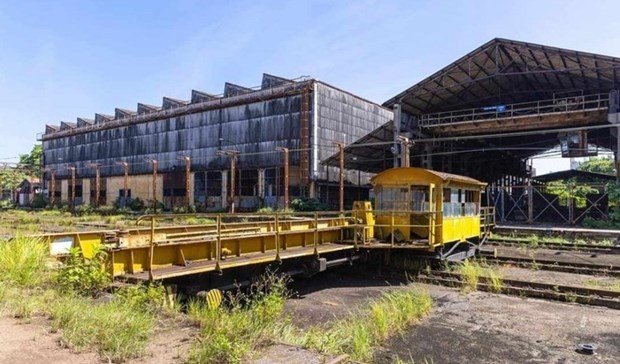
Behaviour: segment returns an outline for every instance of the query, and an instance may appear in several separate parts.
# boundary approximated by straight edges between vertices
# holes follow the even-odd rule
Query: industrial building
[[[161,107],[138,103],[136,111],[117,108],[114,115],[96,114],[93,119],[77,118],[76,123],[62,122],[58,126],[48,125],[41,137],[44,153],[45,178],[52,204],[62,201],[77,204],[110,205],[116,201],[124,203],[125,199],[140,198],[145,201],[160,201],[168,208],[190,203],[211,211],[236,206],[238,211],[255,209],[260,206],[284,206],[287,192],[290,200],[296,196],[315,197],[333,205],[338,195],[339,168],[320,163],[337,150],[336,141],[348,145],[392,119],[392,111],[379,105],[315,79],[307,78],[292,80],[265,74],[260,87],[248,88],[226,82],[223,95],[215,95],[193,90],[188,101],[164,97]],[[368,198],[367,173],[347,173],[345,193],[347,204],[358,198]],[[288,169],[282,147],[288,149]]]
[[[534,208],[534,197],[541,194],[531,185],[532,173],[530,158],[560,146],[557,154],[567,158],[593,156],[601,149],[614,151],[617,164],[620,159],[620,115],[619,110],[620,58],[506,39],[497,38],[488,42],[386,101],[383,105],[394,111],[393,119],[345,148],[346,168],[376,173],[401,164],[404,154],[410,155],[411,165],[468,176],[490,183],[482,202],[496,208],[498,221],[516,221],[539,222],[545,215],[541,210],[553,210],[551,201],[540,209]],[[592,200],[587,211],[574,218],[562,217],[569,224],[578,222],[590,213],[597,213],[597,201]],[[339,156],[334,154],[324,162],[332,166],[339,165]]]
[[[335,206],[340,165],[346,170],[345,205],[367,197],[366,177],[403,163],[472,177],[490,184],[482,203],[496,207],[498,221],[536,221],[540,215],[535,209],[530,158],[556,147],[564,158],[595,156],[601,148],[613,151],[618,163],[620,150],[620,71],[620,58],[506,39],[497,38],[488,42],[386,101],[381,106],[314,79],[289,80],[264,74],[261,88],[253,89],[227,84],[221,98],[193,90],[191,102],[164,98],[162,108],[138,103],[137,112],[117,109],[114,116],[96,114],[94,120],[78,119],[76,123],[62,123],[57,127],[49,126],[42,137],[48,185],[53,175],[62,182],[54,185],[56,199],[71,200],[71,175],[76,174],[76,200],[93,203],[97,169],[101,174],[102,202],[109,204],[123,194],[123,163],[130,164],[129,195],[162,201],[170,208],[180,200],[192,201],[207,208],[230,207],[230,178],[234,180],[235,203],[243,209],[250,209],[259,205],[282,206],[285,181],[282,153],[274,152],[277,147],[290,148],[289,188],[291,196],[314,196]],[[591,201],[592,208],[575,219],[565,218],[570,223],[576,223],[596,208],[596,201]],[[344,153],[338,153],[333,142],[344,142]],[[236,157],[238,171],[232,176],[229,171]]]

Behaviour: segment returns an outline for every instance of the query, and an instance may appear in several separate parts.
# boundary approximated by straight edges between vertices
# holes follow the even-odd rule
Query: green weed
[[[248,293],[239,291],[235,294],[228,295],[225,305],[215,308],[210,307],[207,303],[201,300],[190,300],[187,309],[188,316],[200,323],[201,331],[199,343],[190,350],[188,363],[238,363],[250,352],[257,350],[276,337],[275,333],[280,327],[279,321],[287,294],[286,285],[289,279],[285,276],[279,276],[269,272],[256,283],[251,286]]]
[[[106,262],[107,254],[104,247],[100,245],[95,246],[92,259],[85,258],[79,248],[72,248],[69,252],[69,256],[59,271],[57,280],[60,287],[63,291],[75,292],[82,295],[94,295],[106,287],[112,281],[106,269]]]
[[[474,261],[470,260],[465,260],[462,264],[457,267],[457,272],[463,276],[464,280],[463,291],[474,291],[477,289],[480,278],[483,275],[484,271],[480,264]]]
[[[107,303],[95,304],[90,299],[72,295],[65,295],[54,301],[50,306],[50,312],[52,331],[59,331],[61,335],[60,341],[62,345],[78,351],[93,348],[97,348],[103,356],[114,362],[121,362],[127,359],[142,356],[147,346],[149,337],[154,327],[155,319],[151,314],[115,299]]]
[[[19,236],[12,240],[0,240],[0,281],[8,282],[22,286],[34,286],[41,283],[46,280],[49,276],[46,269],[46,264],[49,254],[47,245],[41,240],[37,238]]]
[[[465,260],[464,262],[456,267],[456,271],[464,277],[464,283],[461,289],[465,292],[468,292],[476,290],[481,280],[484,280],[489,286],[490,291],[494,293],[500,293],[503,288],[503,277],[501,271],[498,267],[490,266],[486,266],[484,262],[482,264],[476,261],[470,260]]]
[[[370,302],[368,308],[351,314],[346,318],[338,321],[327,327],[316,327],[305,332],[292,342],[320,351],[335,354],[348,354],[352,360],[366,362],[371,361],[374,347],[390,337],[401,332],[405,329],[419,320],[431,310],[432,301],[428,292],[417,290],[405,289],[386,293],[379,298]],[[290,338],[292,334],[288,333],[284,337]]]

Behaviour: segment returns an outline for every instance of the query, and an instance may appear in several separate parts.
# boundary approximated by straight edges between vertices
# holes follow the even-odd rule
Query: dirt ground
[[[0,363],[5,364],[39,364],[37,363],[57,364],[100,363],[98,355],[94,353],[77,354],[62,348],[57,344],[57,335],[49,334],[49,327],[44,320],[35,320],[31,323],[24,323],[15,319],[0,316]]]
[[[59,334],[49,333],[49,322],[41,318],[37,318],[28,323],[16,319],[0,316],[0,364],[76,364],[103,363],[107,361],[94,352],[76,353],[68,349],[60,347],[58,343]],[[177,325],[171,325],[169,329],[157,331],[147,350],[148,354],[142,358],[128,361],[128,364],[141,364],[148,363],[159,364],[182,363],[190,345],[191,339],[195,334],[195,329],[190,327],[184,328]]]

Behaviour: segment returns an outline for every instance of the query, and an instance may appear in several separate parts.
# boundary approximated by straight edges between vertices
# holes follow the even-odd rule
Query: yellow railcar
[[[375,204],[373,209],[375,222],[374,237],[384,245],[388,244],[393,247],[411,248],[431,252],[451,253],[457,244],[466,247],[479,244],[488,225],[484,221],[486,216],[481,207],[481,193],[486,183],[468,177],[420,168],[402,167],[386,170],[376,175],[371,181],[373,187]]]

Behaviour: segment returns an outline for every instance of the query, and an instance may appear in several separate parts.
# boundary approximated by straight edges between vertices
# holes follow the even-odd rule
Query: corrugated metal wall
[[[337,147],[333,146],[333,141],[343,142],[348,145],[374,130],[393,118],[393,112],[387,109],[344,91],[322,83],[317,83],[319,127],[318,129],[319,161],[326,159],[337,152]],[[328,173],[326,166],[319,165],[318,176],[319,180],[326,180]],[[338,168],[329,167],[329,181],[338,181]],[[362,173],[362,179],[367,180],[369,175]],[[352,182],[357,183],[357,178],[349,178]]]
[[[193,171],[229,169],[229,161],[227,157],[216,156],[216,151],[222,149],[239,150],[241,154],[238,160],[239,169],[265,168],[282,165],[281,153],[272,153],[277,145],[291,148],[290,160],[291,166],[299,164],[300,133],[300,112],[301,88],[298,93],[240,105],[230,106],[188,114],[55,138],[43,140],[46,167],[55,169],[57,178],[66,178],[70,176],[69,166],[77,165],[77,175],[81,178],[94,176],[96,170],[88,164],[97,163],[101,165],[101,176],[121,175],[124,169],[116,163],[123,161],[130,163],[130,174],[146,174],[152,171],[150,159],[158,160],[158,172],[163,173],[176,170],[184,170],[184,161],[177,158],[186,154],[191,157]],[[332,141],[341,141],[349,144],[380,126],[392,118],[392,112],[380,106],[321,82],[312,82],[316,92],[309,92],[309,120],[318,115],[318,126],[310,128],[311,137],[310,146],[316,146],[316,152],[310,151],[312,161],[317,155],[318,163],[310,163],[311,177],[314,165],[318,164],[315,177],[324,181],[328,175],[327,168],[319,163],[337,151]],[[329,179],[336,182],[338,176],[337,168],[330,168]],[[267,80],[273,83],[285,82],[276,78]],[[312,100],[315,93],[318,100]]]
[[[46,167],[56,169],[58,178],[69,177],[69,166],[76,164],[79,176],[87,176],[94,173],[94,168],[86,166],[90,163],[98,163],[104,166],[101,170],[102,175],[123,174],[122,167],[114,164],[119,161],[126,161],[130,163],[131,174],[151,173],[151,164],[144,159],[157,159],[159,163],[159,171],[164,172],[184,167],[184,162],[176,159],[182,155],[189,155],[192,159],[192,169],[196,170],[228,168],[228,158],[215,156],[218,149],[237,149],[243,154],[275,150],[275,146],[286,146],[292,149],[299,148],[299,119],[300,95],[294,95],[270,100],[212,110],[110,129],[96,131],[43,141]],[[239,157],[239,168],[250,166],[258,168],[282,164],[279,152],[253,155],[243,155]],[[291,154],[291,163],[297,163],[296,154]]]

